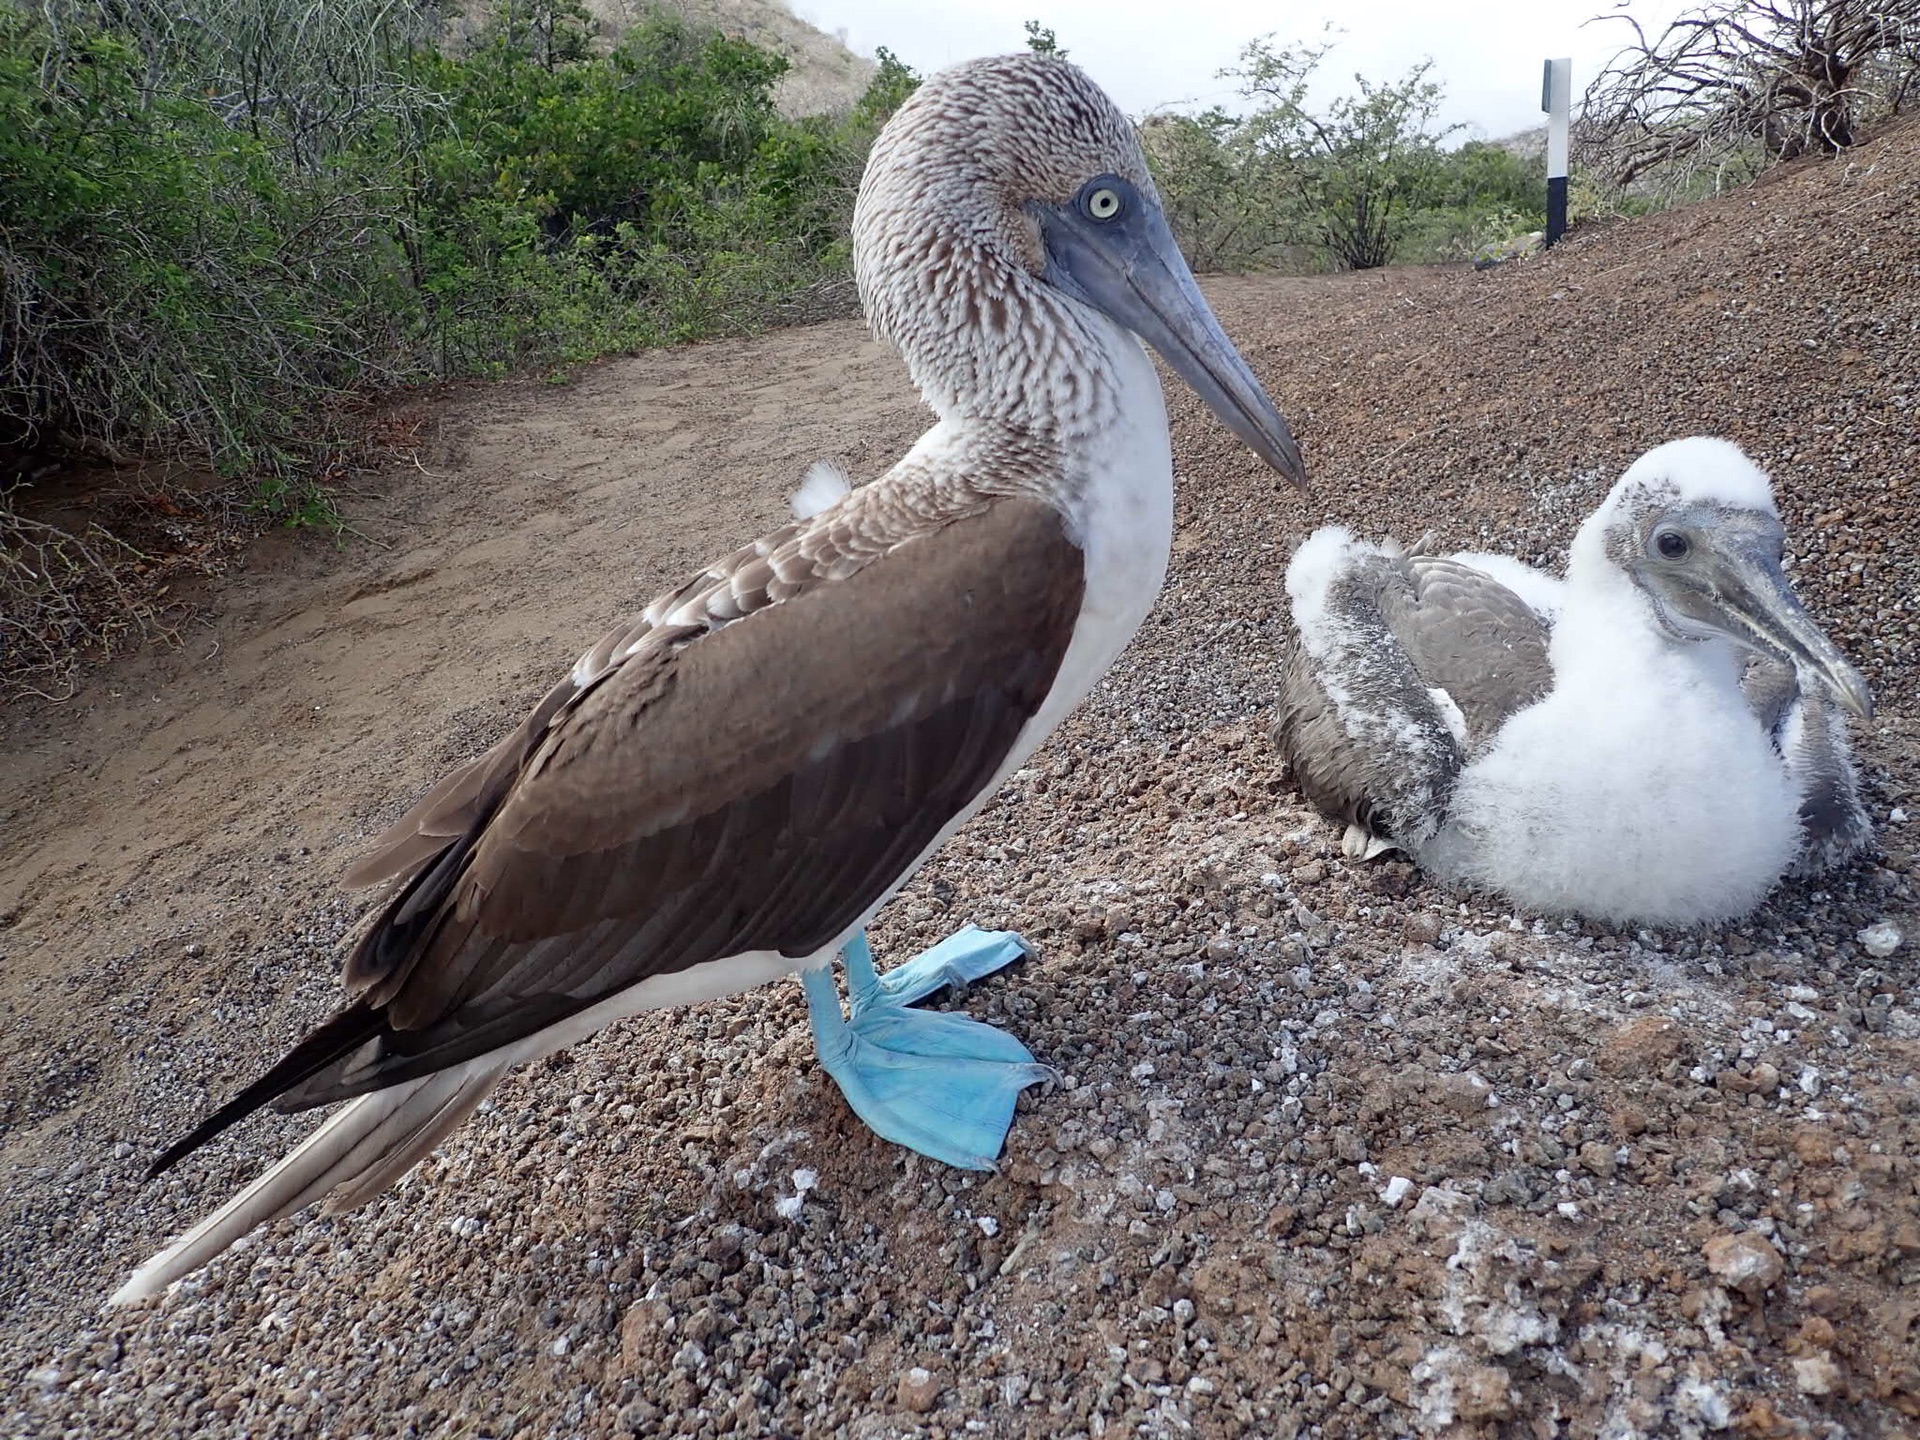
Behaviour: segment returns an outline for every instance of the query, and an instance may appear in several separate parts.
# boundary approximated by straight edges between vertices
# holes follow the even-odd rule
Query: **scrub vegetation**
[[[177,459],[230,481],[219,504],[295,525],[339,526],[329,495],[366,446],[371,399],[423,381],[577,362],[605,354],[846,311],[851,305],[846,228],[865,149],[916,78],[885,54],[869,91],[841,115],[790,119],[774,105],[784,57],[658,11],[608,46],[578,0],[507,0],[458,42],[428,0],[49,0],[35,8],[0,1],[0,675],[41,674],[73,650],[134,630],[120,590],[98,612],[74,602],[74,578],[129,559],[86,515],[53,531],[22,514],[21,482],[50,454],[124,461]]]
[[[513,0],[456,53],[439,47],[433,11],[383,0],[188,0],[184,6],[105,0],[0,12],[0,445],[67,437],[120,453],[189,452],[226,473],[265,476],[262,503],[290,520],[320,513],[306,479],[325,472],[344,406],[367,394],[434,377],[477,374],[758,327],[845,270],[847,215],[865,146],[902,90],[893,71],[846,117],[784,119],[771,98],[787,61],[752,45],[657,14],[604,52],[575,0]]]
[[[1771,164],[1811,155],[1834,157],[1853,146],[1866,131],[1920,102],[1920,0],[1708,0],[1681,13],[1663,30],[1651,34],[1632,16],[1617,11],[1604,18],[1633,32],[1587,92],[1580,156],[1604,185],[1655,200],[1694,198],[1746,182]]]
[[[1197,115],[1165,114],[1148,119],[1143,134],[1176,230],[1198,269],[1231,271],[1356,269],[1469,258],[1483,245],[1544,224],[1544,187],[1539,164],[1505,146],[1476,140],[1452,146],[1460,127],[1439,125],[1436,116],[1445,92],[1426,62],[1388,83],[1354,76],[1354,90],[1320,106],[1309,101],[1309,88],[1333,47],[1332,42],[1277,44],[1270,38],[1250,43],[1225,77],[1236,81],[1249,108],[1237,114],[1218,107]]]

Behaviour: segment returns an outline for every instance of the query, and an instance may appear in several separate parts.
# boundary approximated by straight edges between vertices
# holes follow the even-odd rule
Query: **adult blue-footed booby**
[[[1870,839],[1838,709],[1871,715],[1866,684],[1798,603],[1782,570],[1784,535],[1765,475],[1729,442],[1698,437],[1661,446],[1635,461],[1574,538],[1564,583],[1505,556],[1415,554],[1359,541],[1339,526],[1320,529],[1299,548],[1286,574],[1295,630],[1274,737],[1308,799],[1348,828],[1344,848],[1355,857],[1399,847],[1440,877],[1499,890],[1527,909],[1624,921],[1693,925],[1746,912],[1787,872],[1816,873],[1853,857]]]
[[[135,1274],[113,1298],[135,1300],[202,1265],[258,1224],[322,1198],[339,1210],[380,1194],[460,1122],[513,1066],[571,1044],[625,1015],[722,996],[798,971],[823,1064],[856,1112],[883,1136],[958,1166],[990,1167],[1021,1090],[1047,1074],[1014,1038],[960,1016],[905,1008],[955,976],[981,975],[1022,952],[1017,936],[966,930],[879,979],[863,927],[938,845],[981,806],[1100,678],[1146,615],[1163,580],[1171,543],[1172,464],[1164,401],[1145,339],[1268,464],[1298,481],[1302,462],[1288,429],[1213,318],[1173,240],[1130,122],[1078,68],[1055,58],[1024,55],[966,63],[931,79],[903,105],[872,148],[852,226],[857,282],[872,328],[898,349],[938,421],[887,474],[847,494],[803,495],[796,520],[697,575],[591,648],[510,736],[428,792],[348,878],[397,886],[346,962],[351,1003],[156,1162],[155,1172],[269,1101],[288,1111],[346,1101],[307,1141]],[[843,1015],[830,964],[840,953],[849,972],[852,1018]]]

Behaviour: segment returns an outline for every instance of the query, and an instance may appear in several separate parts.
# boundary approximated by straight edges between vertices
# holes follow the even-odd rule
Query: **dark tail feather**
[[[364,1003],[355,1003],[328,1020],[302,1040],[273,1067],[156,1158],[145,1173],[148,1180],[160,1176],[197,1148],[379,1035],[385,1027],[380,1015]]]

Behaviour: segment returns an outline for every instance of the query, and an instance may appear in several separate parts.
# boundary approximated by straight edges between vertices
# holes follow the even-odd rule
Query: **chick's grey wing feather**
[[[1466,756],[1428,692],[1428,685],[1386,617],[1409,606],[1413,579],[1406,557],[1359,551],[1328,583],[1323,604],[1325,618],[1311,638],[1297,630],[1283,673],[1272,737],[1305,797],[1323,813],[1376,835],[1414,844],[1435,830]]]
[[[1446,691],[1465,719],[1469,752],[1487,743],[1512,714],[1544,697],[1552,687],[1548,625],[1519,595],[1478,569],[1440,555],[1413,555],[1404,562],[1409,583],[1383,591],[1381,614],[1427,687]]]
[[[989,781],[1050,689],[1078,618],[1084,583],[1082,556],[1051,506],[1015,499],[945,522],[939,545],[909,540],[831,584],[812,584],[721,627],[694,631],[686,614],[664,611],[645,645],[577,684],[537,731],[526,727],[474,767],[439,803],[475,812],[469,828],[420,861],[356,948],[348,970],[361,995],[164,1158],[165,1164],[267,1101],[304,1109],[430,1073],[514,1043],[645,979],[748,951],[811,955],[853,925]],[[395,827],[396,837],[450,827],[426,814]]]
[[[1753,652],[1747,658],[1742,671],[1741,684],[1744,698],[1756,720],[1778,749],[1781,743],[1781,732],[1789,714],[1802,694],[1793,665]]]
[[[1742,689],[1750,710],[1774,744],[1798,793],[1804,844],[1789,873],[1815,878],[1845,865],[1870,848],[1874,827],[1862,798],[1843,714],[1820,686],[1803,688],[1792,665],[1757,655],[1749,659],[1742,673]]]

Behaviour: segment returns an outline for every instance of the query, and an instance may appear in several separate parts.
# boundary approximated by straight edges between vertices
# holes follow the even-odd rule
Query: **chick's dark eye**
[[[1668,559],[1675,560],[1683,558],[1689,553],[1690,545],[1686,538],[1678,532],[1668,531],[1660,533],[1656,538],[1656,546],[1660,555]]]

